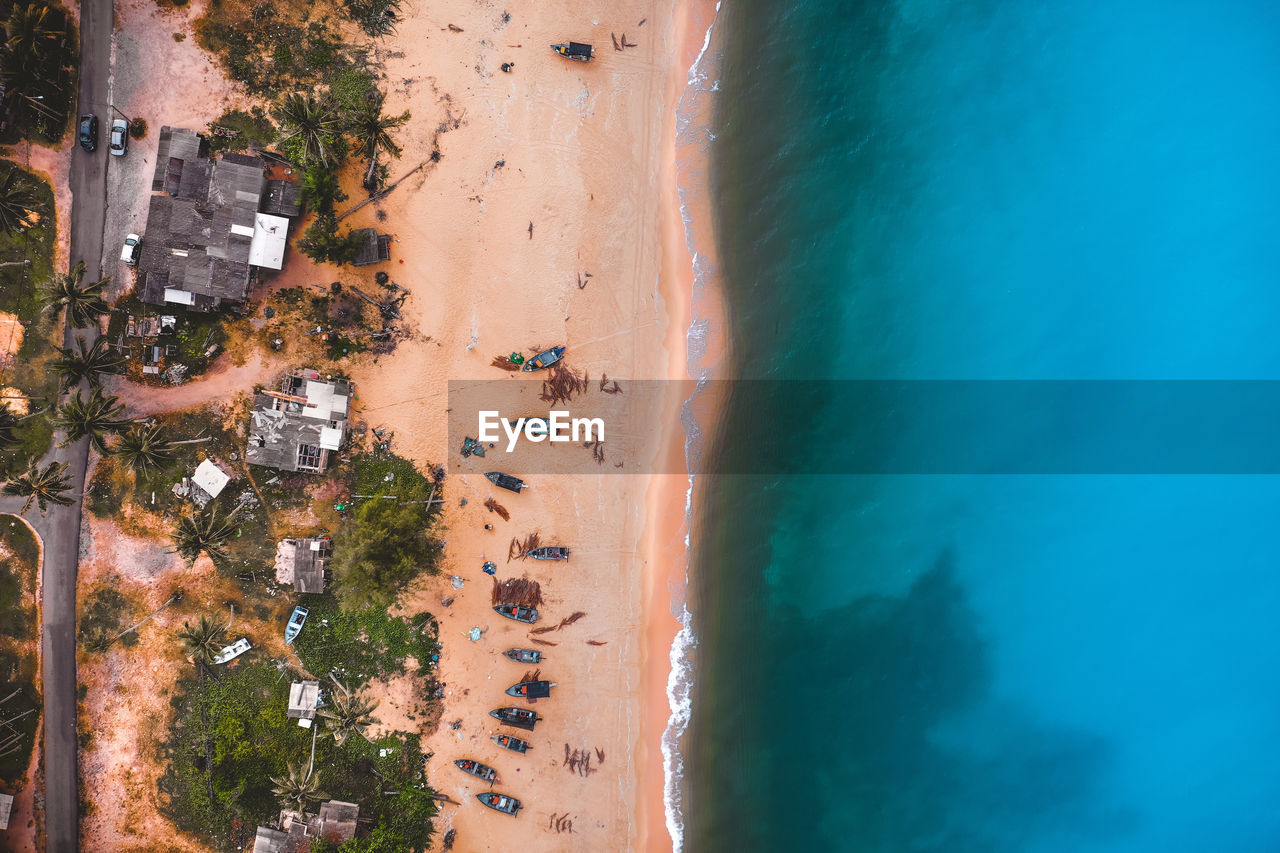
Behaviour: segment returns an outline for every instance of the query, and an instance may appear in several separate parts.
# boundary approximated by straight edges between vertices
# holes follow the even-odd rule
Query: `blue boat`
[[[296,606],[293,611],[285,630],[284,635],[286,644],[292,644],[301,631],[309,613],[308,609],[300,606]]]
[[[529,372],[540,370],[550,367],[562,359],[567,348],[566,346],[558,346],[540,353],[529,359],[522,367],[522,371]]]

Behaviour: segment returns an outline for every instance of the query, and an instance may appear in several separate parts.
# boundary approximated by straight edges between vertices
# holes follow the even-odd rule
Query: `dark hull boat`
[[[566,44],[555,44],[550,47],[558,54],[563,57],[577,61],[585,62],[589,62],[592,57],[593,49],[591,45],[582,43],[570,42]]]
[[[518,799],[493,792],[487,792],[476,795],[480,802],[492,809],[509,815],[516,816],[522,805]]]
[[[522,372],[531,372],[548,368],[563,359],[567,347],[563,346],[559,346],[545,351],[530,358],[522,367]]]
[[[498,778],[496,770],[474,760],[468,759],[459,759],[454,762],[457,767],[467,773],[487,782],[492,783],[497,782]]]
[[[567,560],[570,555],[570,548],[562,546],[543,546],[532,550],[528,552],[528,556],[540,560]]]
[[[491,737],[492,741],[501,747],[522,754],[526,754],[530,746],[528,742],[516,736],[504,734],[498,734]]]
[[[495,605],[493,608],[496,612],[510,619],[524,623],[531,624],[536,623],[539,618],[538,611],[534,608],[530,608],[517,605]]]
[[[537,650],[521,648],[512,648],[507,650],[503,653],[508,659],[518,663],[527,664],[536,664],[541,662],[543,658],[543,653]]]
[[[550,696],[550,688],[556,684],[543,680],[535,681],[521,682],[513,685],[506,690],[507,695],[530,699],[546,698]]]
[[[536,723],[544,719],[534,711],[516,707],[504,707],[495,709],[489,712],[491,716],[505,724],[530,731],[534,730]]]
[[[494,485],[518,493],[527,486],[521,479],[501,472],[488,472],[485,475]]]

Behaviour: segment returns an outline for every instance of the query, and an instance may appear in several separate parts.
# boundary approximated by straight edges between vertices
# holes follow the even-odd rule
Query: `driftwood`
[[[541,541],[539,533],[535,532],[529,534],[523,539],[516,537],[512,539],[509,547],[508,562],[512,559],[525,559],[531,551],[541,546]]]
[[[607,641],[592,640],[588,640],[587,644],[595,646],[602,646],[607,644]]]
[[[521,366],[512,362],[508,356],[495,356],[491,362],[491,366],[510,372],[520,372]]]
[[[526,578],[514,578],[500,581],[494,576],[491,596],[493,604],[515,604],[526,607],[536,608],[543,602],[539,582]]]
[[[425,167],[429,160],[424,160],[408,172],[403,175],[393,183],[383,189],[372,194],[365,200],[361,202],[352,208],[337,216],[336,221],[340,221],[359,210],[370,203],[380,200],[385,197],[401,183],[409,177]]]
[[[599,384],[599,390],[605,393],[612,394],[618,394],[622,393],[622,388],[616,380],[609,380],[606,374],[602,374]]]
[[[497,502],[494,498],[490,497],[485,501],[484,505],[486,509],[499,515],[505,521],[510,521],[510,514],[506,508]]]
[[[547,646],[557,646],[557,643],[536,638],[530,638],[530,642],[540,645]]]
[[[540,399],[553,405],[568,402],[588,388],[588,376],[564,366],[562,361],[550,368],[550,376],[543,381],[543,387]]]

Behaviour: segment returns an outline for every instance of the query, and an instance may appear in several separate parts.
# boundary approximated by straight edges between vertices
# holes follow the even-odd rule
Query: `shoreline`
[[[673,16],[674,44],[665,101],[672,107],[664,116],[661,178],[663,246],[662,290],[667,304],[666,346],[670,357],[666,379],[684,384],[692,375],[707,376],[720,361],[722,342],[710,353],[708,327],[723,329],[723,303],[714,278],[714,267],[699,269],[698,261],[708,259],[714,238],[705,141],[710,139],[709,106],[701,101],[702,63],[710,47],[720,8],[719,0],[678,0]],[[638,783],[638,848],[649,853],[668,853],[679,848],[680,818],[668,796],[684,783],[668,765],[667,738],[681,711],[674,706],[673,679],[680,677],[672,663],[679,635],[685,626],[674,610],[685,609],[691,556],[693,476],[654,473],[646,496],[645,581],[644,587],[645,633],[642,685],[642,744]],[[667,400],[662,419],[663,431],[655,471],[687,470],[690,437],[682,416],[694,400]],[[700,132],[695,139],[681,138],[689,123]],[[700,403],[695,407],[704,415],[716,411]],[[672,735],[677,743],[684,729]]]

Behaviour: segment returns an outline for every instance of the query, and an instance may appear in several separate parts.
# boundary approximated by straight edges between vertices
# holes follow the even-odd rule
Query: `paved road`
[[[52,507],[46,516],[38,518],[33,509],[31,520],[44,544],[44,563],[42,573],[42,660],[44,703],[44,748],[46,853],[77,853],[79,832],[76,711],[77,699],[75,612],[81,509],[80,500],[70,507]],[[102,275],[103,233],[106,201],[107,135],[110,119],[108,103],[113,6],[111,0],[81,0],[81,50],[80,111],[99,115],[100,145],[93,154],[74,148],[69,178],[72,195],[70,263],[83,259],[88,267],[87,275],[96,278]],[[69,462],[76,496],[83,494],[89,441],[83,440],[70,447],[55,449],[50,458]]]

